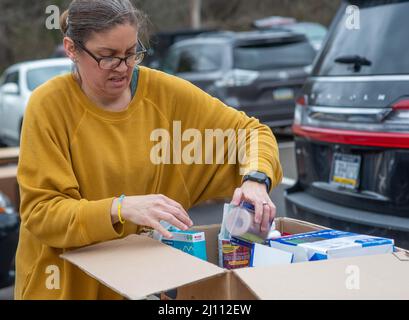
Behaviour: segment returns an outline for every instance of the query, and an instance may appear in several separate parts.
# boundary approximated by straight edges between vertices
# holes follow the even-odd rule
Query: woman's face
[[[126,65],[124,60],[116,69],[108,70],[101,69],[98,65],[97,61],[82,49],[78,56],[78,64],[82,82],[97,95],[101,95],[107,98],[115,98],[121,96],[125,90],[129,87],[132,75],[133,68]],[[97,58],[108,57],[123,57],[136,52],[137,46],[137,32],[136,27],[129,24],[118,25],[107,31],[102,33],[94,33],[88,41],[84,44],[85,48]]]

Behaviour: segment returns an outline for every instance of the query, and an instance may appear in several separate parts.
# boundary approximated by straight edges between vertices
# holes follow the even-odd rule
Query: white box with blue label
[[[172,229],[171,231],[173,238],[171,239],[166,238],[162,238],[162,242],[182,251],[204,260],[207,260],[206,247],[205,232],[199,232],[190,230],[186,231]]]
[[[270,248],[271,247],[290,252],[294,254],[294,258],[293,262],[298,262],[322,260],[379,254],[385,254],[394,252],[394,240],[390,239],[335,230],[323,230],[288,236],[269,241]]]

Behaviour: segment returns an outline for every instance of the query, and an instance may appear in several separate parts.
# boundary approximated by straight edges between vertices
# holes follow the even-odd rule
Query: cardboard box
[[[409,299],[409,261],[409,254],[405,250],[389,254],[319,261],[277,266],[236,269],[227,271],[217,266],[218,261],[217,238],[220,226],[215,225],[194,228],[206,232],[208,262],[204,261],[145,236],[131,235],[123,239],[98,244],[65,253],[62,257],[77,266],[102,283],[127,298],[136,299],[177,288],[177,299],[296,299]],[[324,229],[316,225],[288,218],[276,218],[277,228],[280,232],[294,234]]]
[[[219,249],[219,266],[226,269],[234,269],[246,267],[249,267],[251,262],[251,248],[244,246],[236,245],[232,244],[231,239],[219,239],[218,247],[222,249]]]

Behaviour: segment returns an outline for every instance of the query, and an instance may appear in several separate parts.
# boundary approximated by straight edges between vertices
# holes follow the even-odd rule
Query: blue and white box
[[[335,230],[322,230],[317,231],[288,236],[283,237],[269,241],[270,247],[290,252],[294,254],[294,258],[293,262],[298,262],[322,260],[347,257],[392,253],[394,250],[394,240],[390,239]]]
[[[201,259],[207,261],[206,247],[205,234],[204,232],[191,231],[191,230],[186,231],[178,230],[173,228],[172,230],[168,230],[172,233],[173,238],[171,239],[163,237],[161,241],[164,243],[176,248]]]

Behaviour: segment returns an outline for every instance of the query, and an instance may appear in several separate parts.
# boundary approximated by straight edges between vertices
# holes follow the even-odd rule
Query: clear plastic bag
[[[255,222],[254,215],[254,206],[246,202],[242,202],[239,206],[231,206],[230,211],[227,216],[225,225],[227,229],[231,236],[238,237],[248,240],[252,242],[263,243],[267,239],[270,232],[271,226],[271,221],[267,230],[263,231],[261,229],[261,224]]]

